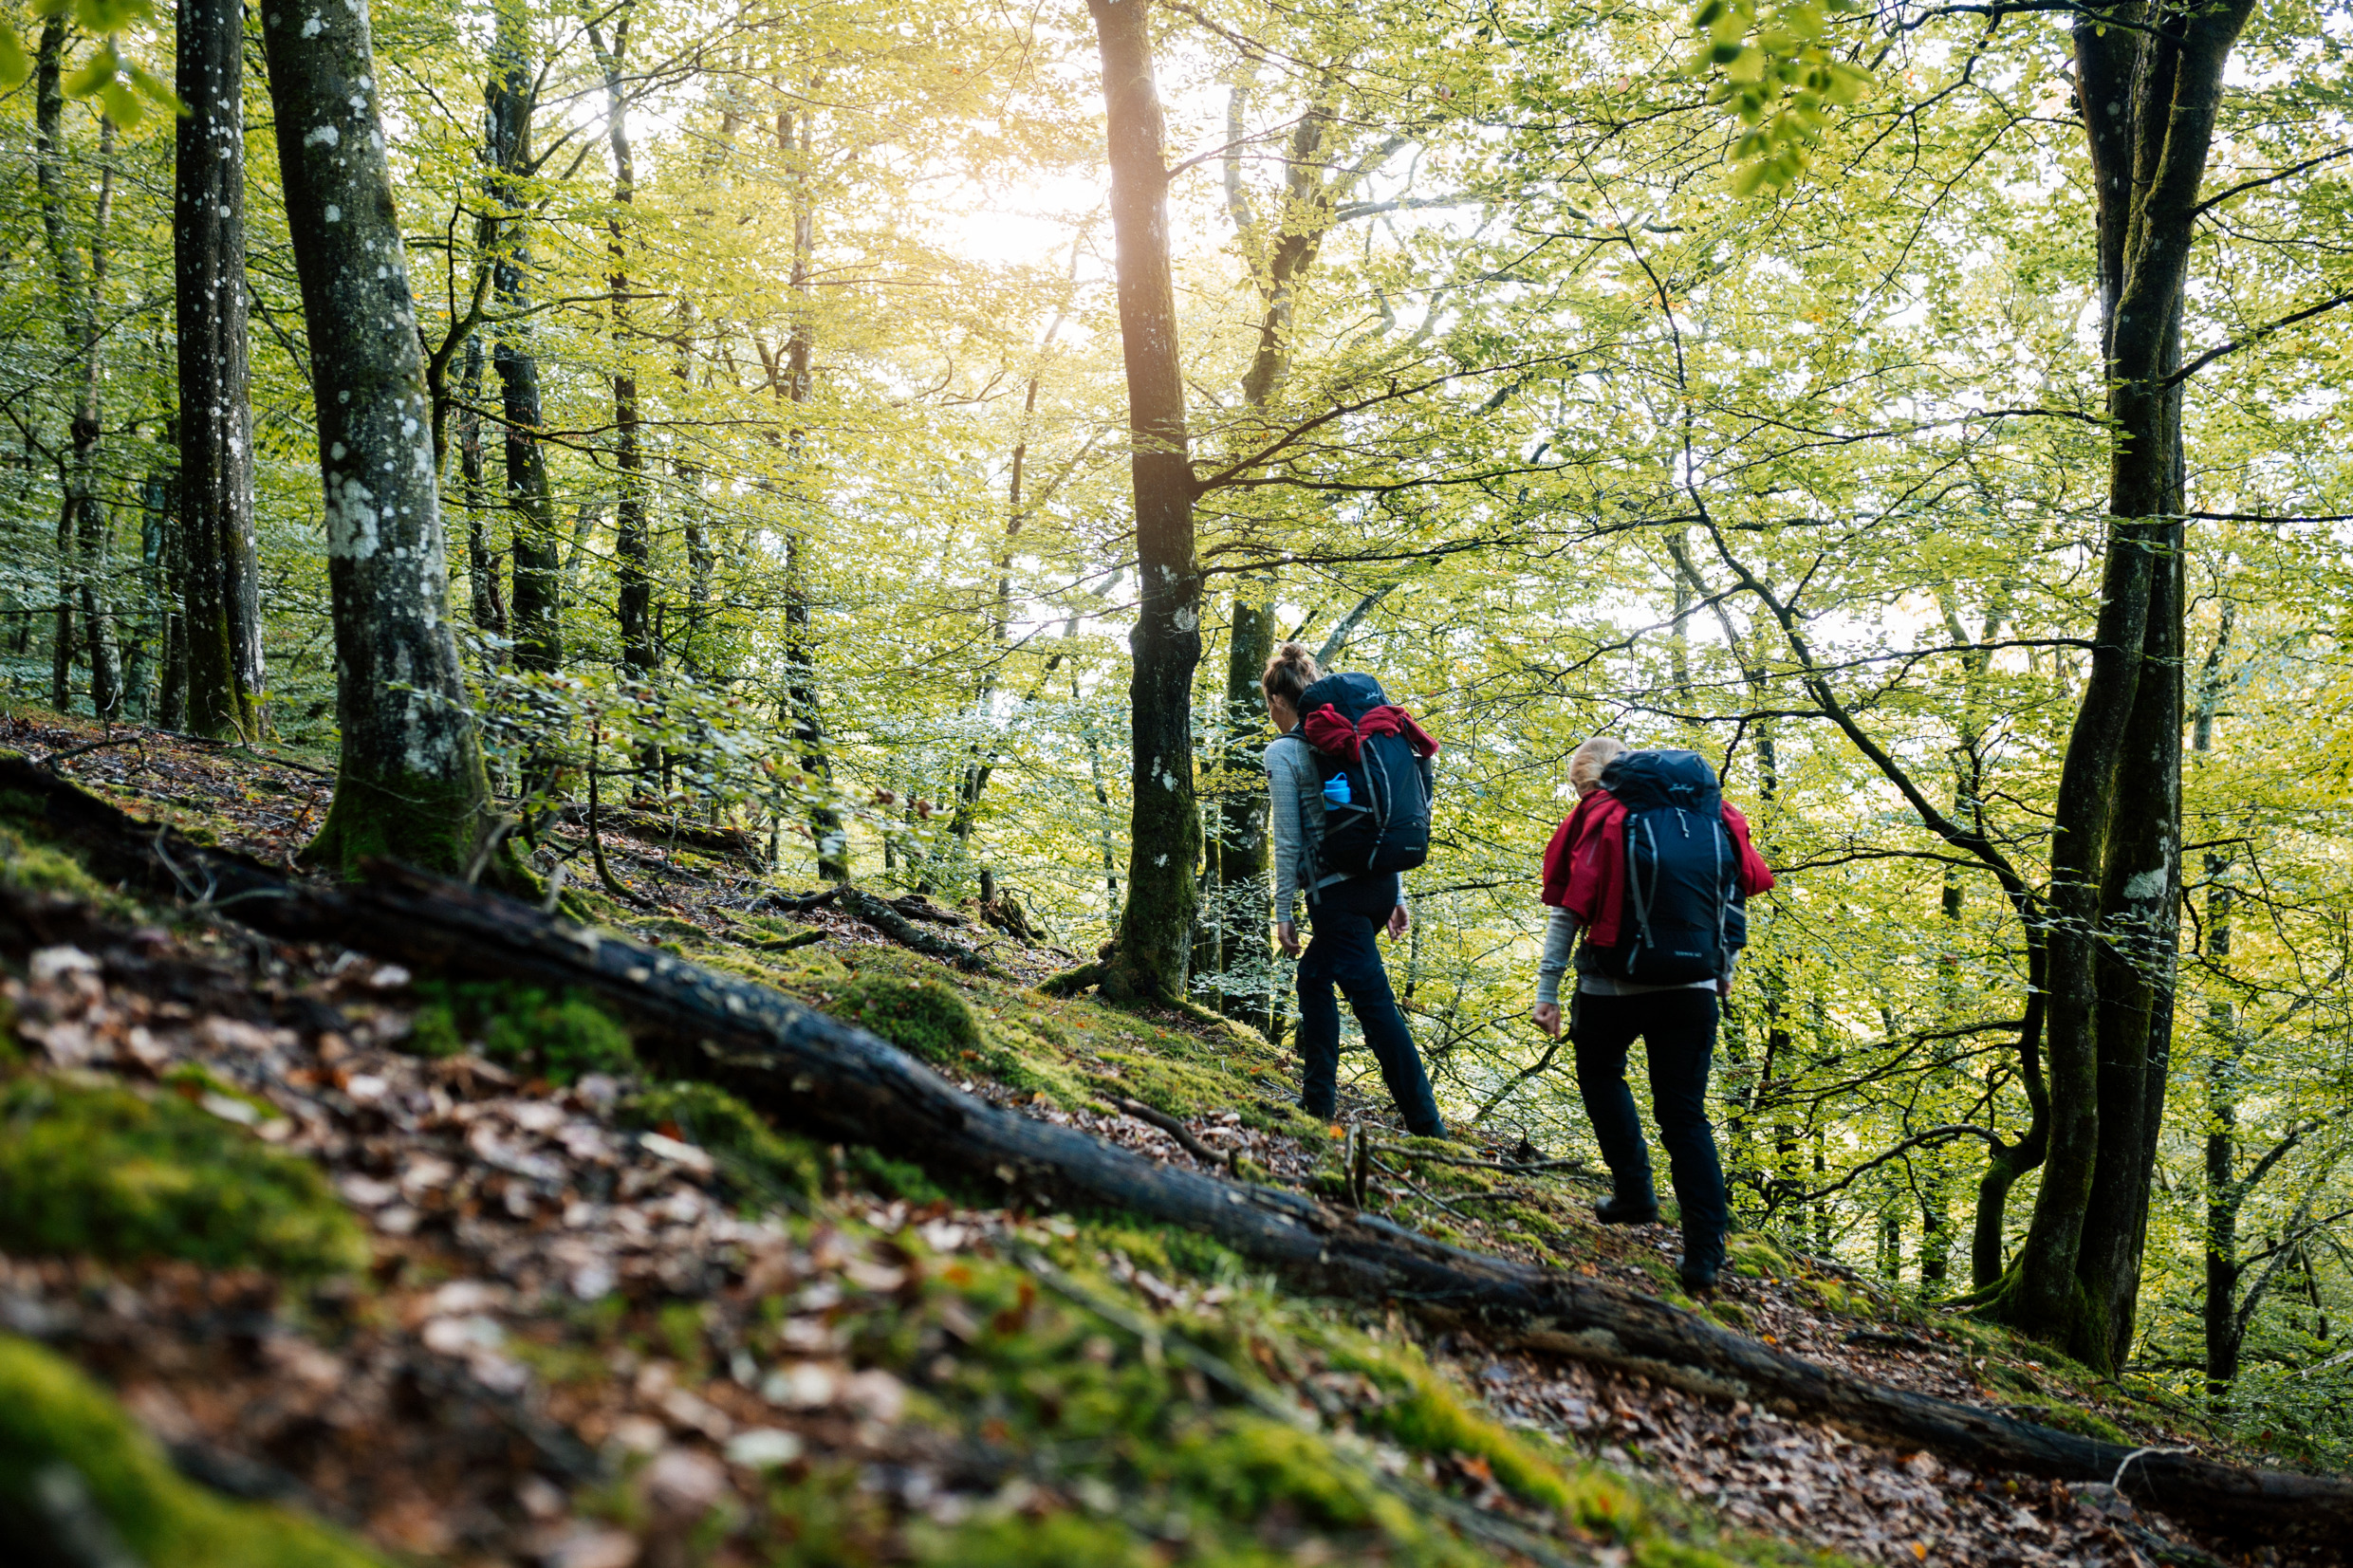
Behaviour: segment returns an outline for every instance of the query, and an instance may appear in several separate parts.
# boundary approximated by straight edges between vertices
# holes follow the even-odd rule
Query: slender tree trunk
[[[2012,1323],[2106,1371],[2129,1344],[2130,1316],[2118,1305],[2136,1287],[2153,1138],[2151,1065],[2162,1079],[2157,1019],[2170,1014],[2172,954],[2163,938],[2178,882],[2180,382],[2174,378],[2190,247],[2226,64],[2252,0],[2233,0],[2211,10],[2168,18],[2173,31],[2077,23],[2078,98],[2095,175],[2111,447],[2109,518],[2095,648],[2064,761],[2055,811],[2048,913],[2050,1147],[2015,1280],[1997,1310]],[[2100,958],[2103,935],[2121,935],[2138,950],[2129,983]],[[2123,986],[2120,1008],[2103,1007],[2103,986]]]
[[[1271,900],[1265,879],[1269,859],[1268,803],[1263,758],[1264,710],[1260,680],[1275,645],[1271,583],[1243,582],[1232,602],[1225,687],[1224,726],[1217,822],[1217,886],[1225,924],[1217,968],[1226,976],[1243,968],[1263,969],[1268,960],[1267,932]],[[1271,992],[1265,980],[1238,989],[1229,981],[1221,1002],[1226,1014],[1264,1030],[1271,1029]]]
[[[846,834],[838,810],[831,802],[832,771],[825,741],[812,623],[812,588],[806,531],[796,526],[787,532],[786,653],[787,697],[800,768],[817,786],[808,812],[820,879],[845,882],[850,874]],[[792,262],[788,282],[793,318],[784,356],[784,393],[796,411],[787,452],[797,471],[806,440],[803,412],[813,396],[814,306],[814,200],[808,174],[813,146],[812,110],[778,116],[779,151],[788,162],[794,186]]]
[[[528,346],[530,335],[526,323],[511,320],[500,328],[491,360],[501,384],[505,499],[512,523],[513,580],[511,604],[516,662],[522,669],[546,672],[561,668],[563,656],[560,617],[561,566],[559,542],[545,456],[538,434],[545,424],[537,361]],[[534,85],[528,61],[528,14],[519,0],[499,0],[491,75],[486,92],[492,205],[499,215],[485,222],[491,230],[492,293],[503,312],[511,316],[527,307],[530,262],[524,231],[525,195],[520,181],[530,171]]]
[[[263,30],[286,199],[307,324],[328,536],[328,566],[336,641],[341,753],[333,806],[306,858],[348,872],[371,856],[387,856],[443,873],[465,874],[489,839],[492,808],[447,608],[445,554],[423,359],[378,109],[378,71],[364,6],[263,7]]]
[[[2227,879],[2231,858],[2217,848],[2205,851],[2206,913],[2203,935],[2211,997],[2206,1015],[2209,1054],[2205,1073],[2207,1127],[2204,1147],[2206,1226],[2204,1255],[2205,1294],[2202,1308],[2206,1390],[2210,1405],[2218,1414],[2228,1412],[2243,1349],[2235,1299],[2242,1267],[2237,1255],[2237,1222],[2246,1193],[2238,1179],[2238,1109],[2244,1084],[2244,1047],[2228,987],[2233,941],[2233,890]],[[2206,663],[2192,734],[2192,751],[2202,756],[2212,751],[2214,721],[2224,687],[2221,669],[2234,620],[2234,606],[2225,600],[2217,641]]]
[[[483,387],[484,355],[479,333],[472,333],[465,342],[460,385],[463,406],[458,418],[458,444],[461,488],[468,529],[468,574],[472,619],[477,631],[501,639],[509,634],[506,608],[501,582],[502,553],[492,547],[488,516],[482,419],[479,410]]]
[[[96,492],[96,470],[102,433],[103,368],[102,314],[114,190],[114,125],[100,118],[99,190],[92,216],[87,265],[70,230],[70,201],[66,187],[62,65],[66,22],[55,15],[46,22],[37,47],[35,91],[37,192],[63,312],[80,339],[80,360],[58,530],[60,583],[51,700],[61,711],[71,705],[71,661],[78,640],[89,656],[92,712],[110,719],[122,701],[120,663],[105,586],[107,519]]]
[[[263,734],[265,677],[255,534],[244,274],[243,0],[178,0],[176,90],[188,107],[176,125],[175,204],[180,510],[188,660],[187,723],[194,732],[209,737],[257,740]]]
[[[1184,995],[1194,932],[1200,827],[1195,800],[1191,690],[1199,653],[1200,580],[1195,554],[1193,506],[1196,487],[1189,458],[1168,231],[1162,117],[1154,74],[1147,0],[1088,0],[1099,41],[1106,111],[1118,293],[1133,447],[1131,464],[1140,588],[1137,623],[1131,635],[1132,806],[1127,899],[1103,989],[1117,998],[1180,1000]]]
[[[150,473],[144,504],[146,523],[141,549],[149,571],[151,600],[155,608],[156,676],[148,715],[151,723],[174,731],[185,727],[188,666],[183,613],[183,565],[177,477],[173,470],[164,466]],[[167,445],[176,448],[176,439],[167,439]]]
[[[618,478],[615,550],[617,581],[616,606],[623,665],[634,677],[646,678],[658,669],[658,649],[652,625],[653,560],[638,388],[632,362],[634,337],[629,319],[628,224],[635,198],[635,164],[627,120],[628,103],[621,77],[634,11],[625,6],[618,17],[609,51],[596,27],[590,27],[607,94],[607,138],[613,169],[615,209],[608,224],[608,284],[616,368],[611,378],[615,431],[615,463]]]

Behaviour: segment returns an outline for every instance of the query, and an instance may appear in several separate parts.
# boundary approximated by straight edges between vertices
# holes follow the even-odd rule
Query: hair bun
[[[1278,698],[1295,707],[1299,697],[1323,675],[1313,652],[1304,644],[1288,640],[1275,650],[1262,675],[1262,690],[1270,697]]]

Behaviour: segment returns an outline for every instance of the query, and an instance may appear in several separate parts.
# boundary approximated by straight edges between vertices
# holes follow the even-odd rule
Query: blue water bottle
[[[1352,796],[1348,776],[1344,772],[1334,775],[1323,784],[1323,796],[1327,806],[1344,806],[1351,803]]]

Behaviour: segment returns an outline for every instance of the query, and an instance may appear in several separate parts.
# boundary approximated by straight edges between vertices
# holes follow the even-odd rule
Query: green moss
[[[774,1131],[757,1112],[726,1092],[706,1083],[681,1081],[653,1086],[631,1098],[619,1110],[622,1124],[642,1130],[676,1130],[676,1134],[710,1152],[729,1184],[743,1197],[792,1203],[815,1194],[822,1187],[823,1160],[816,1147],[806,1139]]]
[[[0,1335],[0,1534],[41,1559],[42,1508],[35,1489],[45,1484],[77,1485],[136,1559],[163,1568],[370,1568],[380,1559],[326,1529],[277,1509],[229,1503],[185,1482],[105,1393],[61,1357],[21,1339]]]
[[[422,1002],[402,1047],[414,1054],[434,1057],[452,1056],[476,1041],[484,1056],[565,1084],[588,1072],[626,1073],[636,1065],[627,1031],[582,992],[567,990],[552,994],[535,987],[497,983],[453,983],[423,980],[416,987]]]
[[[1023,1515],[986,1520],[956,1529],[920,1528],[912,1533],[917,1562],[947,1568],[1158,1568],[1167,1559],[1117,1523],[1063,1512],[1040,1519]]]
[[[81,900],[98,903],[107,902],[105,892],[72,857],[0,824],[0,879],[15,890],[30,893],[65,895]],[[16,794],[0,802],[0,812],[11,817],[29,816],[36,820],[41,803]]]
[[[979,1021],[960,992],[942,980],[864,972],[834,995],[825,1008],[834,1017],[864,1028],[919,1059],[953,1067],[982,1052],[987,1044]]]
[[[866,1147],[847,1150],[844,1162],[862,1187],[880,1194],[920,1205],[952,1200],[954,1194],[931,1178],[920,1167],[909,1162],[896,1160]]]
[[[2050,1398],[2035,1398],[2011,1405],[2010,1411],[2022,1418],[2077,1435],[2128,1447],[2136,1447],[2138,1441],[2114,1423],[2091,1411]]]
[[[1350,1339],[1340,1339],[1328,1347],[1332,1366],[1362,1373],[1390,1394],[1369,1421],[1398,1442],[1423,1452],[1466,1454],[1486,1459],[1498,1483],[1524,1500],[1564,1512],[1588,1529],[1622,1536],[1640,1521],[1640,1507],[1629,1491],[1602,1476],[1569,1477],[1510,1431],[1466,1405],[1416,1351],[1393,1352]]]
[[[46,1078],[26,1078],[0,1089],[0,1249],[27,1254],[92,1256],[116,1261],[172,1256],[216,1268],[248,1265],[295,1277],[312,1277],[362,1266],[368,1258],[364,1239],[314,1166],[280,1153],[173,1093],[145,1097],[118,1086],[69,1084]]]
[[[490,806],[488,786],[478,754],[469,746],[465,766],[456,780],[405,773],[387,779],[368,778],[346,766],[340,769],[329,812],[316,838],[301,852],[302,863],[354,880],[369,859],[386,858],[442,875],[465,876]],[[494,854],[493,879],[502,881],[520,869],[519,858],[510,853]]]
[[[1193,1425],[1179,1434],[1170,1452],[1172,1478],[1187,1489],[1213,1501],[1227,1518],[1254,1519],[1281,1503],[1311,1522],[1327,1528],[1355,1529],[1375,1523],[1377,1511],[1387,1533],[1409,1538],[1417,1533],[1410,1517],[1354,1467],[1336,1463],[1323,1441],[1312,1433],[1256,1415],[1239,1415]]]
[[[1770,1238],[1756,1232],[1743,1232],[1729,1236],[1726,1246],[1727,1262],[1733,1272],[1751,1278],[1789,1276],[1795,1272],[1795,1265]]]

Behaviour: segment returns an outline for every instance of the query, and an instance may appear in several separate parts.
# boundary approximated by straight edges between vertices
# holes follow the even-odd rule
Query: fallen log
[[[1712,1397],[1741,1398],[1899,1445],[1925,1448],[1977,1468],[2112,1484],[2136,1502],[2200,1528],[2278,1541],[2324,1541],[2353,1537],[2353,1481],[2233,1467],[2192,1453],[2107,1443],[1882,1384],[1807,1361],[1631,1289],[1453,1247],[1372,1215],[1171,1166],[967,1096],[903,1052],[762,987],[558,919],[493,895],[380,864],[361,887],[297,883],[248,858],[209,849],[144,823],[18,759],[0,759],[0,805],[22,815],[34,802],[46,832],[78,847],[100,873],[182,895],[288,941],[335,941],[426,971],[588,989],[639,1026],[643,1053],[660,1070],[713,1080],[791,1126],[913,1157],[936,1172],[1002,1186],[1026,1201],[1111,1208],[1203,1232],[1313,1293],[1403,1304],[1498,1337],[1659,1379]]]

